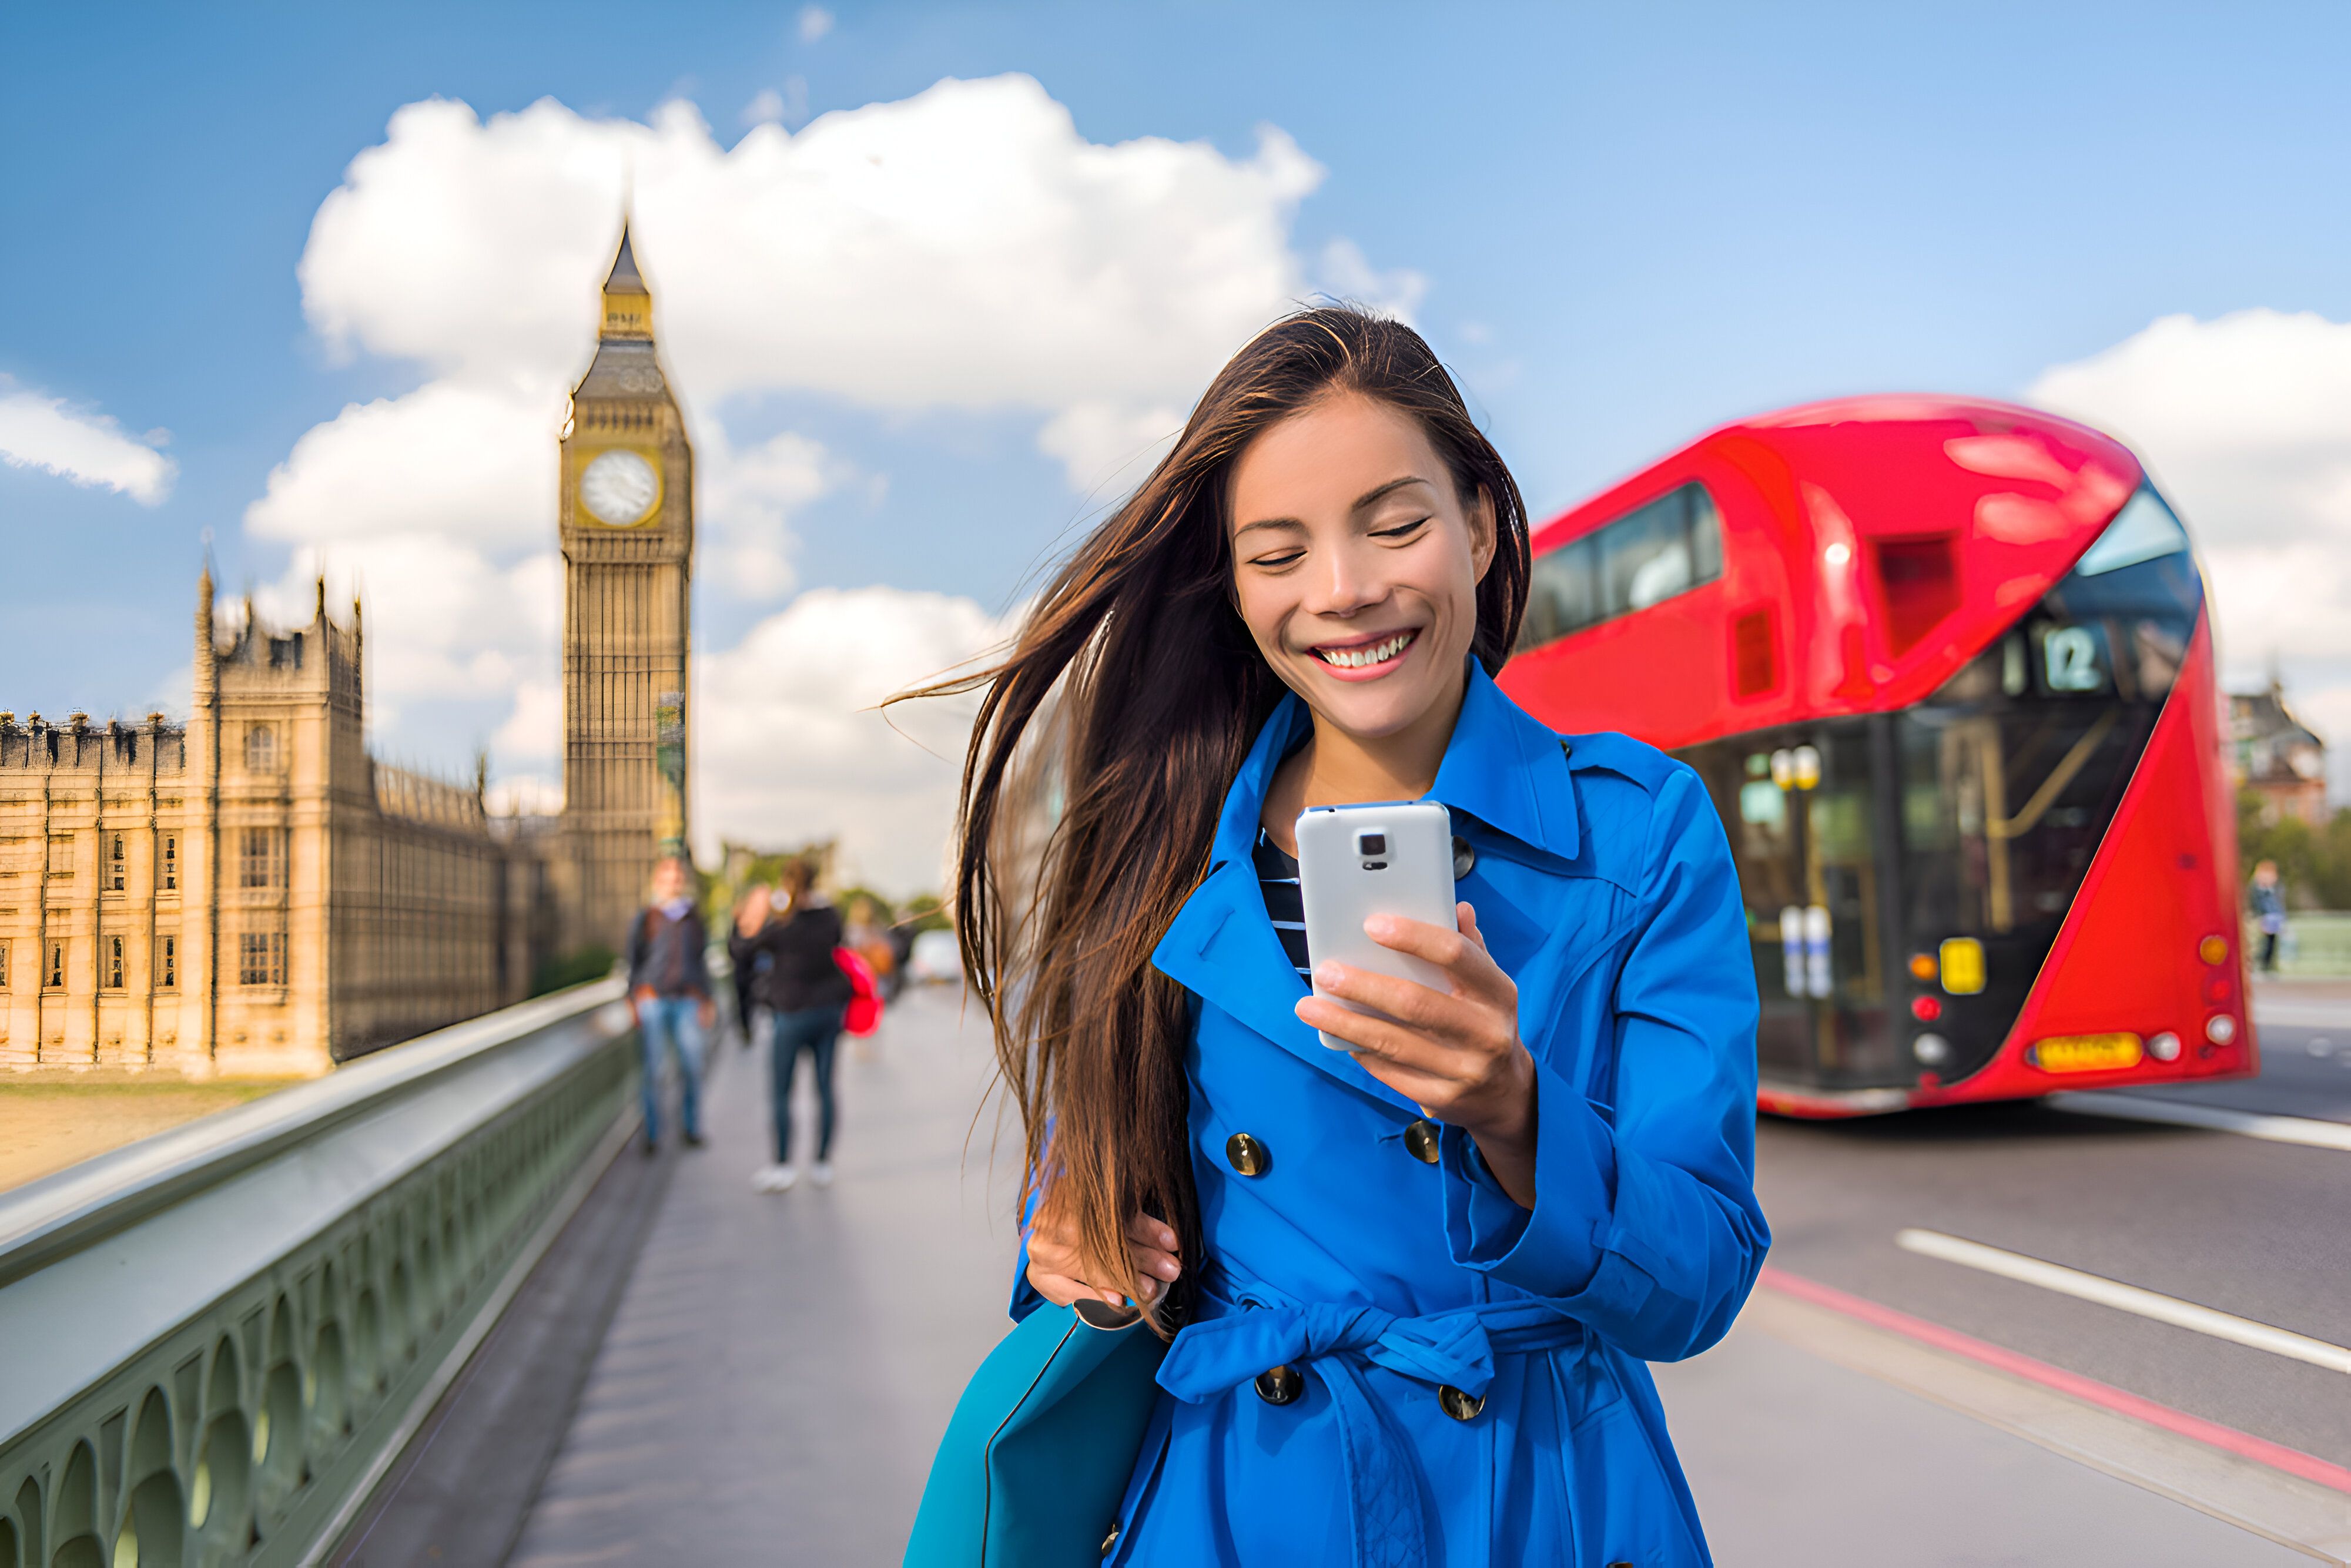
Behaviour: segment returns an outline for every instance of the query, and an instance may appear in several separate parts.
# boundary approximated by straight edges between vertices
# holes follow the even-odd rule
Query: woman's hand
[[[1502,1189],[1523,1207],[1534,1207],[1536,1103],[1534,1063],[1518,1035],[1517,987],[1489,955],[1470,904],[1458,904],[1458,932],[1392,915],[1374,915],[1365,922],[1364,932],[1382,946],[1426,960],[1445,971],[1449,985],[1443,990],[1332,962],[1315,966],[1319,991],[1296,1004],[1300,1019],[1346,1043],[1366,1071],[1419,1105],[1428,1116],[1468,1131]],[[1387,1016],[1374,1019],[1330,998],[1343,998]]]
[[[1029,1236],[1028,1281],[1048,1301],[1066,1307],[1083,1298],[1097,1298],[1123,1308],[1129,1301],[1124,1281],[1109,1283],[1086,1280],[1076,1242],[1075,1227],[1052,1201],[1050,1193],[1032,1224]],[[1148,1217],[1137,1216],[1127,1226],[1130,1251],[1144,1301],[1156,1299],[1165,1284],[1180,1277],[1181,1264],[1175,1252],[1179,1241],[1173,1228]]]

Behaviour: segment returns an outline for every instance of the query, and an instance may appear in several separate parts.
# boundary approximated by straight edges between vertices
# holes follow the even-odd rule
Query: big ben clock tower
[[[565,828],[579,883],[570,902],[580,925],[565,936],[568,946],[620,946],[658,851],[683,845],[685,831],[684,773],[693,540],[693,456],[681,413],[655,353],[651,294],[637,267],[626,225],[602,295],[601,328],[594,358],[574,393],[560,439],[559,525],[565,571],[563,658]]]

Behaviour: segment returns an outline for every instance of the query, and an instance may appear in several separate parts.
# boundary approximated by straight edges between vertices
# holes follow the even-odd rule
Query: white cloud
[[[496,734],[498,765],[538,768],[554,758],[559,565],[552,555],[557,428],[594,342],[597,297],[625,195],[661,347],[695,439],[701,585],[746,599],[777,601],[794,588],[794,519],[821,496],[884,485],[798,432],[737,439],[730,411],[768,393],[811,394],[891,414],[950,410],[1032,418],[1038,444],[1081,494],[1134,483],[1217,366],[1258,329],[1320,287],[1408,314],[1426,287],[1416,272],[1379,269],[1344,239],[1304,260],[1291,243],[1294,213],[1323,172],[1280,129],[1264,126],[1246,154],[1155,137],[1094,144],[1033,78],[942,81],[910,99],[825,114],[799,130],[805,86],[753,99],[741,140],[723,147],[692,104],[668,103],[644,121],[589,117],[551,99],[483,121],[464,103],[435,99],[404,105],[319,208],[298,269],[306,315],[332,353],[413,364],[416,390],[347,409],[301,437],[246,514],[254,533],[295,547],[293,570],[266,598],[306,615],[316,566],[366,589],[373,711],[430,712],[431,699],[506,694],[514,704]],[[878,651],[858,665],[906,671],[855,687],[870,700],[964,653],[991,624],[971,601],[872,591],[879,598],[804,595],[730,652],[705,651],[696,771],[709,824],[758,839],[838,819],[856,854],[907,886],[933,884],[953,768],[890,737],[887,724],[824,708],[846,689],[778,661],[822,658],[818,630],[858,635]]]
[[[545,679],[525,679],[515,684],[515,709],[495,735],[492,743],[496,755],[512,761],[543,764],[559,761],[561,747],[561,690],[558,682]]]
[[[720,427],[712,423],[695,450],[705,476],[697,493],[697,576],[730,596],[756,600],[778,598],[793,587],[791,513],[854,476],[850,465],[831,457],[820,444],[788,431],[737,453]]]
[[[2027,392],[2032,401],[2085,420],[2133,445],[2195,530],[2208,569],[2225,678],[2240,685],[2261,680],[2273,661],[2286,676],[2302,710],[2338,742],[2351,742],[2351,326],[2312,314],[2252,308],[2209,320],[2169,315],[2100,354],[2045,371]],[[2351,745],[2336,746],[2338,787],[2351,783]]]
[[[441,379],[403,396],[346,406],[335,419],[308,430],[268,478],[266,493],[246,512],[246,528],[263,537],[292,542],[321,543],[435,536],[489,547],[544,544],[551,538],[556,504],[556,439],[561,418],[563,391],[560,381],[539,375],[524,383]]]
[[[835,25],[835,16],[831,12],[819,5],[809,5],[802,7],[798,16],[797,27],[799,39],[803,44],[814,43],[828,35]]]
[[[881,699],[960,665],[999,642],[1010,629],[967,598],[876,587],[855,591],[813,590],[758,626],[736,649],[705,658],[698,675],[695,725],[696,839],[705,852],[723,839],[769,846],[838,836],[846,873],[898,894],[937,890],[973,703],[943,699],[874,711]]]
[[[11,466],[37,468],[84,486],[109,488],[152,507],[168,497],[176,476],[176,464],[152,448],[169,440],[166,431],[150,431],[143,441],[125,434],[111,416],[70,406],[67,401],[19,387],[6,376],[0,376],[0,459]]]
[[[746,107],[741,115],[741,123],[746,126],[781,121],[786,118],[786,103],[782,95],[773,88],[760,89]]]
[[[942,82],[912,99],[824,115],[796,133],[763,123],[724,150],[689,104],[668,104],[648,124],[589,120],[551,100],[481,123],[465,105],[434,99],[399,110],[384,143],[360,155],[319,211],[300,267],[307,311],[330,344],[417,361],[437,374],[529,391],[577,373],[593,323],[594,294],[632,169],[638,254],[656,293],[656,325],[677,382],[703,404],[772,389],[825,392],[878,409],[1031,410],[1043,420],[1091,402],[1133,411],[1188,403],[1234,347],[1308,291],[1305,270],[1289,246],[1290,217],[1322,172],[1279,129],[1264,128],[1253,155],[1231,159],[1209,145],[1145,138],[1105,147],[1086,141],[1063,109],[1029,78]],[[1359,257],[1340,271],[1390,296],[1413,293],[1407,274],[1374,275]]]

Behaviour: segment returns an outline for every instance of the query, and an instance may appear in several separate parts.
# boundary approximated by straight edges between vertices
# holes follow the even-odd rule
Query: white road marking
[[[2351,1000],[2332,1002],[2268,998],[2257,994],[2252,1003],[2255,1025],[2310,1028],[2351,1027]]]
[[[2113,1092],[2072,1092],[2051,1094],[2045,1102],[2053,1108],[2081,1113],[2203,1128],[2276,1142],[2351,1151],[2351,1124],[2308,1118],[2266,1114]]]
[[[2351,1349],[2101,1277],[1936,1231],[1907,1228],[1896,1234],[1896,1244],[1907,1250],[1977,1270],[2351,1375]]]

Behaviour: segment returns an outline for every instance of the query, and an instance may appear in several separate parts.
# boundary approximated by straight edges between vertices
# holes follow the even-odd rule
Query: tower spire
[[[649,340],[653,337],[651,295],[633,256],[630,220],[625,214],[617,254],[602,290],[603,308],[601,336],[605,339]]]

